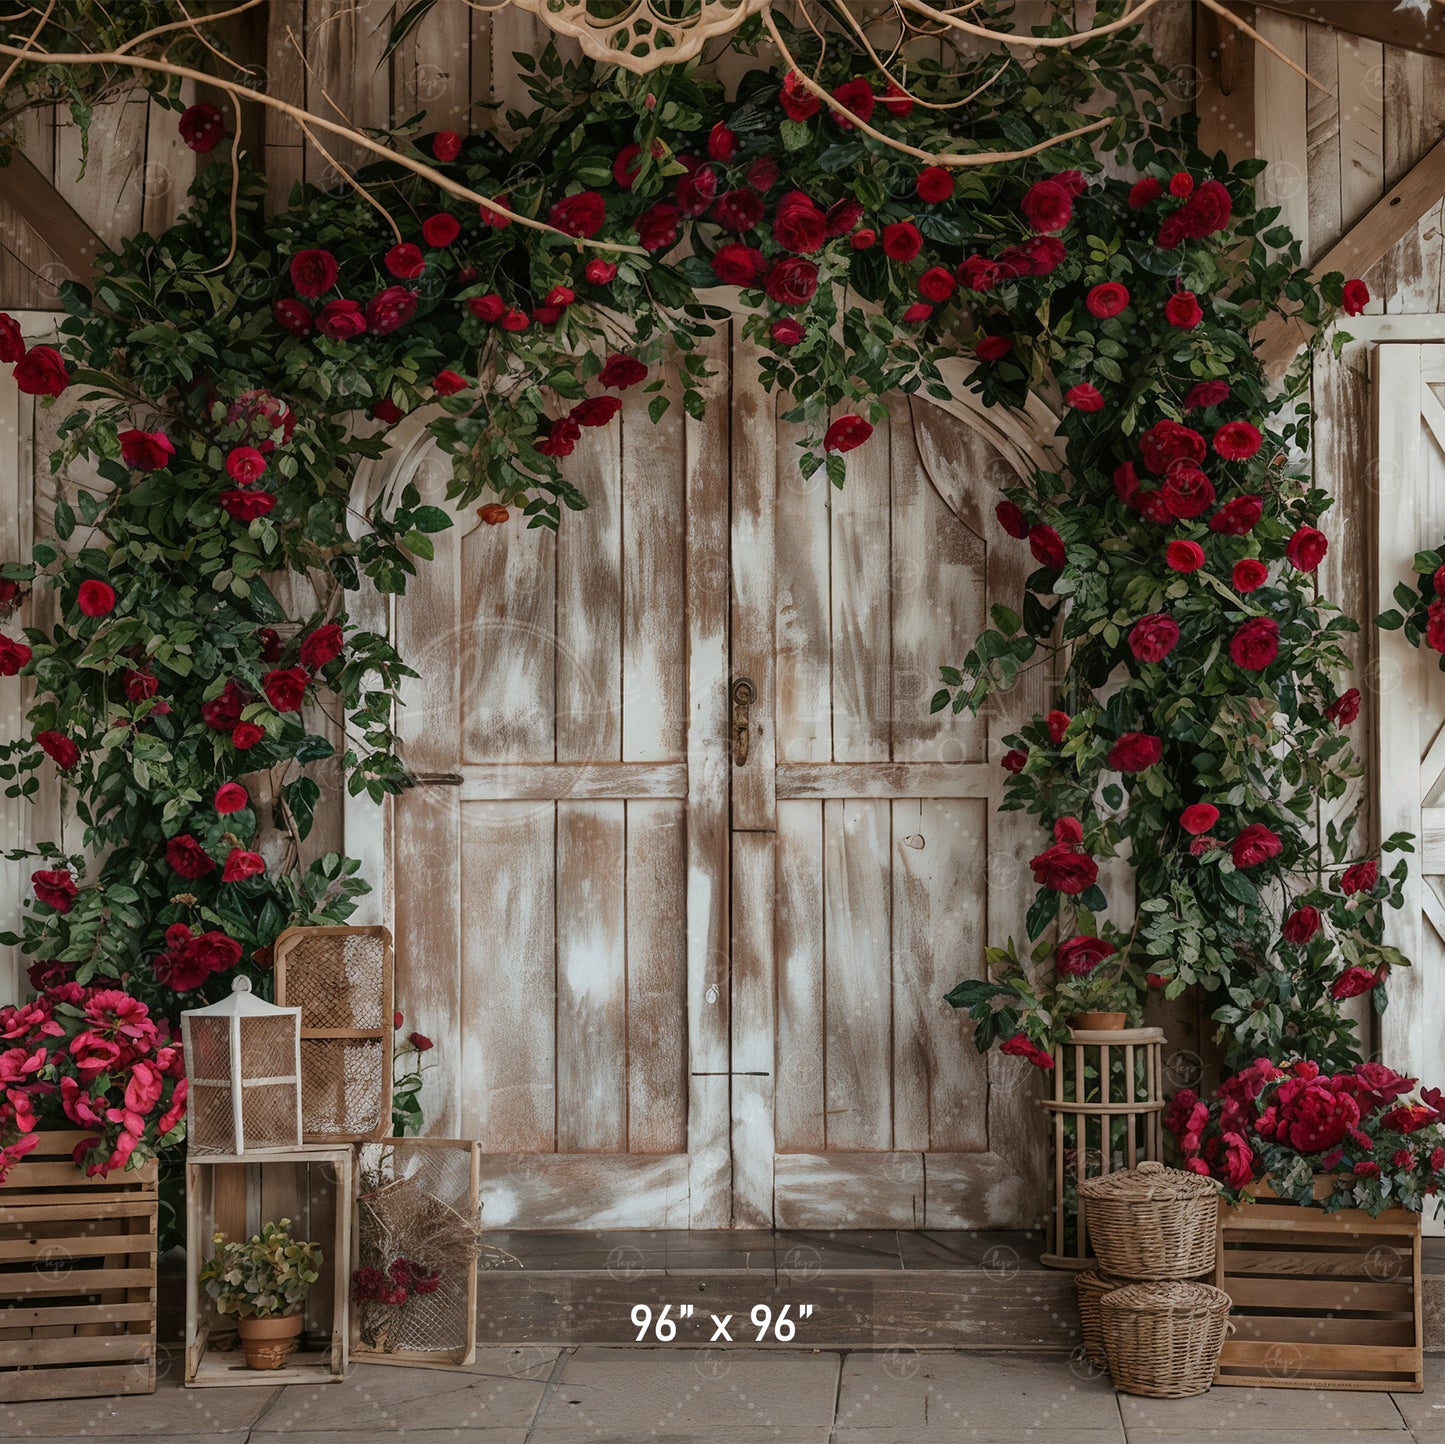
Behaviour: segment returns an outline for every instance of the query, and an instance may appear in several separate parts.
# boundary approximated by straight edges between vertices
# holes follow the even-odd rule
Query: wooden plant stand
[[[1255,1202],[1221,1209],[1216,1285],[1231,1295],[1234,1333],[1224,1344],[1216,1380],[1217,1384],[1265,1387],[1420,1392],[1423,1388],[1421,1301],[1421,1221],[1418,1212],[1390,1209],[1373,1218],[1365,1210],[1347,1209],[1329,1214],[1276,1197],[1265,1184],[1254,1190]],[[1316,1180],[1315,1197],[1326,1197],[1332,1182]]]
[[[157,1163],[90,1179],[72,1163],[71,1152],[86,1133],[49,1130],[40,1134],[38,1146],[13,1169],[0,1195],[0,1401],[11,1402],[151,1393],[155,1390]]]

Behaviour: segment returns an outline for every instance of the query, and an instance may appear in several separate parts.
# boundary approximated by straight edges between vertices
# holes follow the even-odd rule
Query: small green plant
[[[223,1232],[214,1233],[215,1252],[202,1268],[198,1278],[222,1315],[233,1315],[239,1319],[282,1317],[300,1312],[309,1286],[317,1281],[324,1256],[319,1244],[292,1239],[290,1219],[283,1218],[279,1223],[265,1222],[260,1233],[243,1242],[229,1242]]]
[[[1086,1012],[1116,1012],[1134,1015],[1140,1011],[1140,993],[1118,966],[1104,966],[1085,976],[1060,980],[1058,991],[1059,1004],[1067,1018]]]

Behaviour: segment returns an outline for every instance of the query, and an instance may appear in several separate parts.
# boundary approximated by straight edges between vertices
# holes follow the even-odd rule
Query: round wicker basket
[[[1218,1184],[1207,1178],[1147,1161],[1134,1170],[1123,1170],[1079,1182],[1078,1191],[1084,1210],[1087,1233],[1102,1271],[1125,1279],[1144,1280],[1190,1279],[1212,1272],[1215,1264],[1219,1198]]]
[[[1102,1295],[1128,1285],[1129,1280],[1113,1277],[1094,1267],[1075,1274],[1075,1282],[1084,1355],[1092,1363],[1100,1367],[1107,1367],[1102,1336],[1102,1326],[1099,1306]]]
[[[1229,1324],[1230,1296],[1220,1289],[1197,1283],[1172,1281],[1160,1283],[1136,1283],[1103,1295],[1099,1304],[1106,1361],[1116,1389],[1131,1394],[1157,1398],[1189,1397],[1210,1389]]]

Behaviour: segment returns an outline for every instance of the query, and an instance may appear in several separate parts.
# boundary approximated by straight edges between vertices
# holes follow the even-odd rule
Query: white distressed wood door
[[[756,687],[747,760],[732,765],[732,1005],[734,1222],[751,1226],[930,1228],[1020,1226],[1037,1214],[1040,1136],[1034,1080],[1011,1059],[979,1057],[944,994],[963,977],[982,975],[984,942],[1016,933],[1028,894],[1028,843],[1008,813],[1000,817],[1003,716],[928,715],[940,663],[962,657],[996,601],[1018,602],[1026,561],[990,515],[1008,464],[971,424],[925,401],[896,398],[867,446],[851,454],[844,488],[798,473],[798,437],[774,418],[774,403],[745,381],[749,358],[740,355],[735,393],[732,534],[732,667]],[[1039,676],[1011,696],[1010,708],[1032,711],[1043,694]]]

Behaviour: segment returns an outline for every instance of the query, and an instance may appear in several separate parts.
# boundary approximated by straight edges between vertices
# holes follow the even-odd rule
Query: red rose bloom
[[[957,283],[952,273],[942,267],[932,267],[924,272],[920,277],[917,284],[919,294],[926,300],[940,304],[950,300],[957,288]]]
[[[0,313],[0,362],[12,365],[23,358],[26,348],[23,334],[18,322],[11,316],[5,313]]]
[[[882,232],[884,253],[891,259],[898,261],[911,261],[918,255],[922,247],[922,237],[917,227],[910,222],[903,221],[885,225]]]
[[[1359,893],[1372,894],[1378,882],[1378,864],[1371,860],[1355,864],[1346,869],[1341,879],[1341,892],[1347,896]]]
[[[290,263],[290,275],[293,287],[297,295],[305,299],[314,299],[324,294],[336,283],[339,273],[339,267],[333,255],[325,249],[305,249],[295,254]]]
[[[722,229],[737,234],[742,234],[756,227],[763,217],[765,208],[762,199],[751,190],[735,189],[723,193],[713,206],[712,217]]]
[[[622,403],[619,397],[607,396],[597,396],[585,399],[574,406],[569,414],[579,426],[594,427],[605,425],[611,421],[621,409]]]
[[[500,194],[491,198],[491,203],[484,201],[478,204],[478,216],[484,226],[498,230],[506,228],[513,223],[512,216],[508,213],[510,209],[510,198],[505,194]]]
[[[170,839],[166,848],[166,862],[176,874],[189,880],[199,879],[213,871],[217,865],[192,834],[184,833]]]
[[[1103,395],[1089,382],[1075,384],[1064,393],[1065,404],[1072,409],[1087,413],[1092,413],[1103,409],[1105,402]]]
[[[913,99],[897,82],[889,79],[882,102],[883,106],[892,115],[899,118],[906,118],[914,107]]]
[[[244,701],[241,691],[233,681],[228,681],[220,693],[214,698],[201,704],[200,710],[202,718],[208,727],[218,731],[229,730],[239,720]]]
[[[398,279],[410,280],[420,277],[425,269],[425,258],[419,247],[409,242],[399,242],[389,249],[382,260],[385,268],[390,274]]]
[[[1165,317],[1170,325],[1179,329],[1191,329],[1199,324],[1203,318],[1203,312],[1193,292],[1186,290],[1181,290],[1170,297],[1165,306]]]
[[[776,184],[779,174],[778,163],[770,156],[765,155],[752,161],[745,172],[746,183],[755,190],[761,193],[766,193]]]
[[[848,234],[854,230],[863,214],[863,206],[852,196],[846,196],[831,204],[826,213],[826,233],[829,238],[834,238]]]
[[[618,264],[599,259],[594,259],[587,262],[584,268],[584,276],[589,283],[596,285],[606,285],[611,283],[615,278],[618,272]]]
[[[1302,1153],[1321,1153],[1337,1146],[1360,1121],[1359,1103],[1348,1093],[1336,1091],[1327,1080],[1293,1077],[1280,1084],[1271,1106],[1274,1117],[1262,1116],[1257,1127],[1261,1134]]]
[[[812,200],[800,192],[794,191],[785,195],[778,204],[772,228],[773,238],[783,249],[802,254],[811,254],[820,249],[825,242],[827,225],[825,216]]]
[[[1190,519],[1202,515],[1216,500],[1215,488],[1203,472],[1185,463],[1181,463],[1174,468],[1165,479],[1159,493],[1171,516],[1182,519]]]
[[[708,153],[711,159],[723,164],[729,164],[735,159],[739,146],[737,135],[719,120],[711,129],[707,144]]]
[[[1321,916],[1318,909],[1311,905],[1304,905],[1291,912],[1285,921],[1282,930],[1284,939],[1293,945],[1302,945],[1308,943],[1319,931],[1321,924]]]
[[[457,158],[462,144],[462,138],[456,131],[444,130],[436,133],[432,142],[432,151],[435,158],[444,163],[449,163]]]
[[[833,90],[831,98],[865,123],[871,119],[875,104],[875,98],[871,84],[866,79],[856,78],[844,83]],[[833,110],[829,114],[840,129],[850,130],[856,127],[853,120]]]
[[[613,354],[608,357],[598,377],[600,384],[607,389],[625,390],[645,379],[647,374],[647,368],[635,358],[621,354]]]
[[[1020,749],[1011,749],[1005,753],[1001,759],[1001,765],[1009,774],[1018,775],[1023,771],[1028,759],[1028,753]]]
[[[850,413],[836,419],[827,429],[824,439],[824,450],[834,453],[846,453],[865,443],[873,433],[873,425],[860,416]]]
[[[1228,399],[1231,393],[1229,384],[1221,379],[1195,383],[1186,394],[1183,401],[1184,409],[1201,409],[1219,405]]]
[[[183,112],[178,123],[178,130],[183,143],[194,152],[205,154],[214,150],[226,134],[224,119],[220,110],[212,105],[203,103],[190,105]]]
[[[371,408],[371,416],[389,425],[393,425],[402,419],[405,414],[397,404],[388,397],[376,401]]]
[[[239,848],[232,848],[227,857],[222,874],[222,881],[227,883],[241,881],[264,872],[266,867],[264,859],[256,853]]]
[[[1115,946],[1102,938],[1086,935],[1077,935],[1060,944],[1056,951],[1056,971],[1063,976],[1084,976],[1093,972],[1104,959],[1115,954]]]
[[[1013,1035],[1001,1045],[1000,1051],[1004,1054],[1020,1057],[1042,1069],[1052,1069],[1055,1065],[1054,1060],[1050,1054],[1034,1045],[1024,1033],[1020,1032]]]
[[[226,457],[225,469],[229,477],[239,486],[244,487],[252,485],[259,480],[266,468],[266,457],[256,448],[249,446],[239,446],[231,449]]]
[[[1107,765],[1114,770],[1125,772],[1137,772],[1158,764],[1162,758],[1162,740],[1154,735],[1135,732],[1125,732],[1116,740],[1107,757]]]
[[[1192,176],[1185,172],[1177,172],[1171,178],[1168,186],[1171,195],[1181,199],[1187,198],[1194,191],[1195,183]]]
[[[1216,453],[1226,460],[1245,460],[1255,455],[1261,447],[1263,438],[1258,429],[1249,422],[1233,421],[1220,426],[1214,435],[1213,443]]]
[[[1071,843],[1056,843],[1030,860],[1034,881],[1040,886],[1066,895],[1077,896],[1088,890],[1097,880],[1097,863],[1086,854],[1077,852]]]
[[[154,675],[146,671],[127,669],[124,674],[123,686],[127,699],[132,702],[140,702],[154,697],[158,691],[159,681]]]
[[[1083,841],[1083,831],[1082,824],[1074,816],[1066,816],[1058,819],[1054,822],[1052,831],[1056,843],[1072,846],[1076,846]]]
[[[1205,552],[1200,544],[1190,540],[1174,540],[1167,544],[1165,553],[1166,563],[1172,570],[1182,573],[1192,573],[1202,568],[1205,563]]]
[[[435,248],[445,248],[451,246],[459,236],[461,229],[460,221],[455,217],[447,213],[439,213],[427,218],[423,223],[422,229],[423,238],[428,246]]]
[[[986,294],[1005,279],[1003,268],[996,262],[980,254],[972,254],[965,259],[958,271],[958,279],[966,288]]]
[[[0,677],[10,677],[15,675],[32,660],[32,650],[28,645],[0,634]]]
[[[39,870],[31,874],[31,883],[38,900],[59,913],[68,913],[78,892],[76,881],[68,870]]]
[[[764,289],[768,297],[776,303],[791,307],[805,306],[816,292],[818,280],[818,266],[804,257],[784,256],[774,261],[764,277]]]
[[[1061,538],[1055,529],[1044,524],[1036,524],[1029,529],[1028,537],[1031,553],[1041,566],[1055,570],[1060,570],[1065,566],[1067,558],[1065,548]]]
[[[915,302],[905,309],[901,319],[904,324],[920,324],[930,318],[934,312],[934,307],[924,302]]]
[[[611,169],[614,181],[623,191],[631,191],[640,172],[641,146],[635,141],[623,147],[615,156]]]
[[[433,380],[433,389],[440,396],[444,397],[453,395],[467,388],[470,383],[455,371],[448,369],[443,369]]]
[[[226,490],[219,494],[218,503],[232,518],[248,523],[272,511],[276,504],[275,496],[265,491]]]
[[[300,650],[300,657],[304,666],[313,671],[318,670],[336,659],[343,649],[343,635],[341,627],[335,623],[327,623],[318,627],[303,640]]]
[[[1013,342],[1010,337],[985,334],[979,338],[975,346],[975,354],[978,359],[985,362],[997,361],[1009,355],[1013,349]]]
[[[1361,694],[1358,688],[1352,687],[1343,693],[1324,710],[1324,716],[1338,725],[1347,726],[1357,720],[1361,709]]]
[[[1232,584],[1237,591],[1247,594],[1264,585],[1268,578],[1268,571],[1266,566],[1256,559],[1246,558],[1235,563],[1232,572]]]
[[[1031,275],[1039,277],[1051,274],[1066,259],[1067,249],[1062,241],[1052,236],[1036,236],[1024,242],[1020,249],[1029,263]]]
[[[1096,317],[1103,319],[1119,315],[1129,304],[1130,296],[1126,286],[1116,282],[1106,282],[1094,286],[1088,293],[1086,299],[1086,306],[1090,313]]]
[[[1430,603],[1428,610],[1427,637],[1427,645],[1438,652],[1445,653],[1445,601],[1438,599]]]
[[[1157,422],[1140,436],[1141,457],[1147,469],[1157,475],[1166,474],[1176,462],[1201,463],[1206,453],[1205,441],[1200,433],[1166,417]]]
[[[262,688],[274,709],[279,712],[294,712],[300,710],[309,678],[305,670],[299,667],[272,670],[262,677]]]
[[[1036,232],[1050,233],[1060,231],[1070,222],[1072,211],[1072,199],[1069,190],[1054,180],[1044,179],[1034,183],[1025,194],[1019,207]]]
[[[554,457],[563,457],[571,455],[580,436],[580,424],[571,414],[554,419],[550,424],[546,437],[537,443],[537,449],[541,454]]]
[[[1323,559],[1329,544],[1323,533],[1310,526],[1302,526],[1291,536],[1286,549],[1287,560],[1297,569],[1304,572],[1313,572]]]
[[[679,228],[682,212],[680,207],[670,202],[660,202],[642,213],[637,219],[634,227],[640,243],[649,252],[663,251],[675,244],[679,237]]]
[[[252,722],[243,721],[236,724],[232,732],[232,743],[239,750],[249,750],[263,740],[265,734],[263,728]]]
[[[1159,198],[1162,193],[1162,185],[1157,178],[1145,176],[1133,184],[1128,195],[1128,205],[1135,210],[1142,209]]]
[[[781,106],[790,119],[798,122],[807,120],[819,110],[822,101],[805,87],[799,75],[795,72],[790,71],[783,81],[779,98]]]
[[[316,329],[330,340],[350,340],[366,331],[366,317],[359,303],[351,299],[336,299],[326,303],[315,316]]]
[[[1221,507],[1209,521],[1209,529],[1217,534],[1239,536],[1248,534],[1259,521],[1262,515],[1262,500],[1258,496],[1246,494],[1232,499]]]
[[[806,333],[802,324],[791,318],[785,318],[773,323],[769,332],[771,339],[776,346],[786,349],[798,344],[803,340]]]
[[[1245,827],[1236,837],[1231,845],[1231,854],[1236,868],[1245,869],[1254,867],[1279,855],[1284,847],[1279,837],[1266,825],[1256,823]]]
[[[79,586],[77,597],[77,606],[85,616],[96,618],[107,615],[114,609],[116,602],[116,595],[114,590],[108,583],[92,579],[84,581]]]
[[[69,384],[68,369],[58,350],[51,346],[39,345],[26,351],[14,368],[13,376],[19,390],[28,395],[60,396]]]
[[[150,432],[132,429],[120,433],[118,437],[122,462],[129,467],[140,470],[154,470],[164,468],[174,454],[175,448],[166,434],[162,431]]]
[[[1370,300],[1370,294],[1366,285],[1362,280],[1355,278],[1346,281],[1342,289],[1342,308],[1349,317],[1361,314]]]
[[[916,192],[920,199],[929,204],[937,204],[950,198],[955,192],[955,180],[951,172],[940,166],[928,166],[919,173],[915,186]]]
[[[431,1050],[434,1046],[433,1041],[425,1035],[418,1032],[413,1032],[408,1035],[408,1040],[419,1053]],[[422,1293],[426,1290],[417,1290]]]
[[[217,814],[228,815],[244,809],[249,805],[249,795],[243,786],[235,782],[228,782],[221,785],[214,794],[213,805]]]
[[[721,247],[712,260],[712,268],[719,281],[725,284],[743,287],[751,286],[759,279],[767,265],[762,251],[737,241]]]
[[[1180,815],[1180,827],[1192,836],[1198,836],[1208,831],[1220,817],[1219,809],[1212,804],[1204,803],[1196,803],[1185,808]]]
[[[1026,539],[1029,534],[1029,524],[1022,510],[1013,501],[1003,500],[996,505],[996,517],[1003,528],[1009,535],[1019,539]]]
[[[1335,980],[1330,989],[1331,995],[1335,1000],[1343,1000],[1361,995],[1372,990],[1381,979],[1372,971],[1360,966],[1352,966],[1345,969]]]
[[[368,303],[365,314],[366,325],[377,335],[391,334],[411,320],[417,308],[417,298],[416,293],[402,286],[393,286],[385,289]],[[323,308],[323,314],[328,308]]]
[[[1230,654],[1236,665],[1246,671],[1262,671],[1274,662],[1278,654],[1278,624],[1270,617],[1256,617],[1245,622],[1236,632],[1230,642]]]
[[[1145,663],[1156,663],[1165,659],[1178,643],[1180,632],[1176,623],[1169,617],[1163,614],[1152,614],[1142,618],[1129,630],[1128,643],[1136,659]]]
[[[1046,714],[1045,725],[1052,742],[1056,745],[1062,741],[1072,720],[1069,715],[1059,710],[1051,710]]]
[[[593,191],[585,190],[576,194],[564,197],[553,204],[548,212],[548,223],[569,236],[587,239],[595,236],[602,227],[605,220],[605,204],[602,196]]]
[[[870,250],[877,240],[876,232],[870,228],[863,228],[858,230],[851,236],[849,241],[850,247],[856,251]]]

